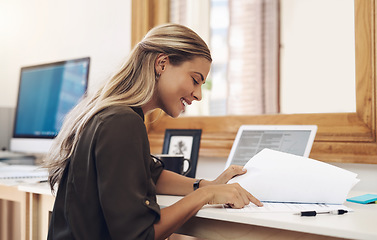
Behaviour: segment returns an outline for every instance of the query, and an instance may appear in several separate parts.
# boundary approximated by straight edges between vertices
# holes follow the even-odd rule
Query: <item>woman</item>
[[[183,25],[169,24],[152,29],[134,49],[121,69],[92,96],[85,97],[67,117],[46,162],[50,173],[49,180],[52,191],[55,184],[59,184],[50,226],[48,239],[165,239],[206,204],[228,204],[236,208],[241,208],[251,202],[261,205],[259,201],[237,184],[225,184],[229,179],[244,172],[240,166],[232,166],[213,181],[197,181],[163,169],[160,163],[151,159],[148,139],[143,116],[158,107],[172,117],[178,117],[193,100],[201,101],[201,87],[205,82],[212,61],[208,47],[198,35]],[[156,201],[156,194],[186,195],[183,199],[168,208],[160,209]],[[199,189],[194,191],[193,184]]]

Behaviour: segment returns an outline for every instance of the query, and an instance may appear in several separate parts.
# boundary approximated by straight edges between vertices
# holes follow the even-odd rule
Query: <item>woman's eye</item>
[[[197,82],[195,78],[192,78],[194,82],[194,84],[199,84],[198,81]]]

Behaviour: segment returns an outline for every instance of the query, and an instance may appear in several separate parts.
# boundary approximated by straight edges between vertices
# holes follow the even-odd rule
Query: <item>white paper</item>
[[[359,180],[357,174],[323,162],[312,159],[268,149],[264,149],[249,160],[245,167],[248,170],[246,174],[234,178],[228,183],[233,183],[237,182],[248,191],[261,201],[274,202],[309,203],[341,204],[345,201],[348,194],[351,189]]]
[[[0,166],[0,179],[10,179],[27,178],[48,177],[48,173],[47,169],[44,169],[38,166],[30,165],[7,165],[5,166]]]
[[[352,209],[347,207],[343,205],[325,204],[303,204],[281,203],[276,203],[264,202],[264,207],[259,207],[251,203],[243,208],[241,209],[226,208],[227,212],[240,213],[276,213],[274,212],[281,213],[298,213],[304,211],[329,212],[328,211],[343,209],[341,210],[347,210],[348,212],[353,211]]]

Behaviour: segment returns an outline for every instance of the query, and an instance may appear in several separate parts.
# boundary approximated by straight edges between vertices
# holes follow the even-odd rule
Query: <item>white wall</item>
[[[282,113],[313,113],[336,112],[356,112],[355,82],[354,11],[354,0],[281,0],[281,47],[281,109]]]
[[[0,107],[15,107],[17,97],[20,67],[88,56],[92,58],[89,77],[89,87],[107,78],[120,64],[130,51],[131,15],[131,0],[112,0],[108,1],[98,0],[66,0],[62,1],[40,0],[0,0],[0,103]]]

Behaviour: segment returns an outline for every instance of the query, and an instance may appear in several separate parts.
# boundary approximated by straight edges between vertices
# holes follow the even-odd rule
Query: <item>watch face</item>
[[[200,181],[203,179],[200,179],[196,181],[195,182],[193,185],[194,190],[197,190],[199,187]]]

